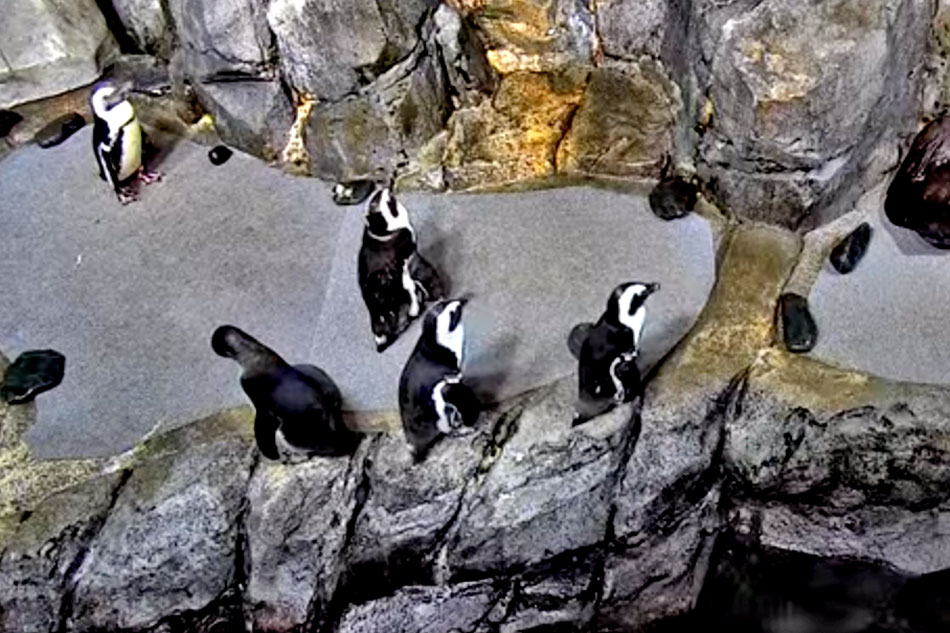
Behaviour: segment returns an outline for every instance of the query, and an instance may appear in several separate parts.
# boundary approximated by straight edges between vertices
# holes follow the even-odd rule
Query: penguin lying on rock
[[[100,177],[112,186],[120,202],[125,205],[137,199],[134,186],[136,179],[148,184],[161,179],[161,174],[146,169],[142,164],[143,133],[132,104],[126,99],[131,87],[106,81],[99,84],[94,88],[90,100],[94,118],[93,149],[98,164]]]
[[[242,366],[241,385],[255,407],[255,435],[258,447],[264,456],[272,460],[297,461],[313,456],[337,456],[352,453],[359,441],[359,436],[343,424],[341,414],[342,397],[339,390],[330,377],[319,368],[309,365],[290,366],[275,352],[236,327],[226,325],[218,328],[212,336],[211,344],[214,351],[221,356],[235,360]]]
[[[359,253],[359,283],[362,295],[370,315],[371,325],[378,352],[382,352],[391,345],[413,320],[419,316],[427,303],[440,300],[444,297],[444,287],[436,271],[417,251],[416,237],[410,222],[408,210],[396,200],[389,188],[381,188],[369,198],[364,219],[365,224],[361,249]]]
[[[568,346],[571,352],[579,361],[579,381],[578,398],[573,424],[578,425],[606,412],[618,404],[632,401],[641,391],[640,374],[636,363],[645,316],[645,300],[660,288],[658,283],[647,284],[635,282],[618,285],[610,295],[606,310],[596,324],[582,323],[574,327],[568,339]]]
[[[462,372],[464,345],[464,327],[462,321],[462,312],[467,299],[440,301],[425,315],[421,336],[402,372],[399,384],[399,404],[404,433],[412,448],[414,460],[418,463],[424,459],[430,447],[439,437],[455,432],[461,425],[474,426],[481,408],[472,390],[462,382]]]

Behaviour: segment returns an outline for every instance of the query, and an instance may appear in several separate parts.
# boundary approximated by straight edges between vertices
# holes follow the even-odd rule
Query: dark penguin
[[[157,173],[146,170],[142,164],[143,133],[132,104],[126,98],[130,88],[103,81],[93,90],[90,101],[94,118],[93,147],[99,170],[100,177],[112,186],[120,202],[126,204],[136,199],[134,184],[137,179],[147,184],[159,180],[161,176]]]
[[[221,356],[233,359],[242,366],[241,385],[256,409],[255,434],[258,446],[263,455],[273,460],[282,459],[291,461],[312,456],[335,456],[347,454],[354,450],[360,437],[344,425],[341,418],[341,394],[331,378],[318,368],[310,365],[290,366],[276,353],[236,327],[226,325],[218,328],[213,334],[211,344],[215,352]]]
[[[450,434],[462,425],[473,426],[481,408],[472,390],[461,382],[464,346],[464,328],[461,316],[466,299],[458,299],[439,302],[425,315],[422,334],[400,377],[399,390],[400,412],[405,435],[412,448],[415,462],[422,461],[433,443],[443,434]]]
[[[416,240],[407,209],[397,201],[387,187],[372,194],[367,205],[364,219],[365,225],[359,257],[359,282],[362,295],[370,315],[371,325],[378,353],[387,349],[422,311],[426,303],[442,299],[444,295],[443,285],[436,271],[417,251]]]
[[[636,363],[645,316],[645,300],[660,288],[658,283],[648,284],[632,282],[619,285],[613,291],[608,301],[606,310],[596,324],[582,323],[575,327],[570,334],[568,344],[570,351],[579,361],[579,387],[574,424],[578,425],[611,409],[617,404],[633,400],[640,391],[640,375]]]

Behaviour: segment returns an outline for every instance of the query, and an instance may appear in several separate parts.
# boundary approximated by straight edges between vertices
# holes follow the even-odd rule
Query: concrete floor
[[[27,438],[40,457],[103,456],[127,449],[156,424],[167,428],[246,401],[238,383],[239,366],[212,353],[209,338],[216,326],[227,322],[243,328],[293,362],[312,362],[324,368],[338,383],[350,410],[393,409],[400,370],[418,335],[418,323],[384,354],[376,354],[355,276],[363,208],[334,206],[326,183],[286,175],[238,152],[221,168],[207,161],[207,148],[184,142],[171,150],[161,166],[166,180],[143,190],[142,201],[123,207],[97,175],[88,128],[50,151],[28,146],[0,161],[0,348],[11,359],[26,349],[53,347],[67,356],[64,383],[37,399],[37,420]],[[473,294],[465,316],[469,341],[466,371],[499,399],[574,372],[575,362],[566,349],[566,336],[575,322],[597,319],[612,287],[625,280],[659,281],[664,289],[651,298],[643,348],[647,364],[656,362],[686,333],[701,310],[714,281],[713,234],[707,222],[696,216],[665,223],[650,214],[645,198],[590,188],[572,188],[513,194],[471,195],[406,195],[401,198],[413,214],[422,253],[441,269],[456,292]]]

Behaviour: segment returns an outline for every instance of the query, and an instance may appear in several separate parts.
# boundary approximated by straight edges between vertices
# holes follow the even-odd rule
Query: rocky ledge
[[[398,432],[369,434],[352,457],[285,465],[259,460],[253,443],[249,410],[225,412],[147,441],[126,456],[92,462],[33,462],[20,440],[31,408],[4,408],[2,415],[4,478],[0,503],[0,631],[231,631],[235,630],[324,632],[632,630],[691,610],[698,600],[717,539],[740,539],[757,547],[881,564],[904,578],[950,568],[950,391],[852,374],[788,352],[775,343],[775,306],[803,247],[800,237],[780,229],[742,224],[724,235],[718,284],[697,326],[654,373],[641,407],[626,406],[579,427],[571,428],[572,378],[508,400],[489,413],[470,435],[445,440],[422,465],[413,465]],[[389,415],[375,427],[394,429]]]

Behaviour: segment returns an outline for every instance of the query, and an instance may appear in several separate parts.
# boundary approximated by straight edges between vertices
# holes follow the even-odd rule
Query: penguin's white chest
[[[118,179],[122,181],[132,177],[141,166],[142,162],[142,132],[138,119],[134,118],[124,127],[121,139],[121,147],[117,148],[120,153],[120,159],[118,173]]]

